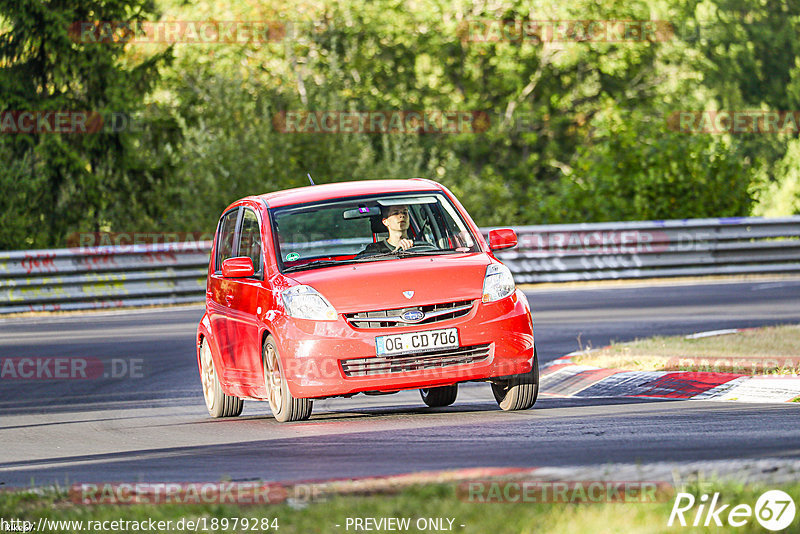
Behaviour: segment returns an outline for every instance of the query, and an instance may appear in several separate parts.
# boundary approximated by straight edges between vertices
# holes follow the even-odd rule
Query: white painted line
[[[741,332],[739,329],[723,329],[721,330],[717,330],[701,332],[685,336],[684,339],[698,339],[717,336],[733,334]]]
[[[723,400],[760,403],[788,402],[795,398],[800,397],[800,382],[797,378],[763,377],[752,377],[747,380],[737,384],[723,395],[712,400]]]

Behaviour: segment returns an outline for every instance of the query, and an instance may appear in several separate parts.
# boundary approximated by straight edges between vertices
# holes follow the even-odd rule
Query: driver
[[[387,239],[369,244],[360,254],[370,254],[388,252],[395,252],[399,250],[406,250],[410,248],[414,245],[413,240],[408,237],[407,233],[410,223],[408,205],[393,205],[381,207],[381,222],[388,229],[389,235]]]

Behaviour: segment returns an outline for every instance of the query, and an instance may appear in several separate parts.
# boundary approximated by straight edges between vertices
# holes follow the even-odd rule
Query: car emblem
[[[411,323],[416,323],[422,321],[425,317],[425,313],[419,310],[410,310],[403,313],[401,317],[404,322]]]
[[[414,295],[414,291],[403,291],[403,295],[408,299],[411,299]]]

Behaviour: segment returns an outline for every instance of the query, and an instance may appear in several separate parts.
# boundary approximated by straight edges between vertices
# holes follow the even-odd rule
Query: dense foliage
[[[241,196],[306,184],[309,171],[317,183],[357,179],[422,176],[436,179],[454,190],[480,225],[521,224],[800,213],[797,132],[762,134],[680,132],[668,118],[683,110],[800,110],[800,4],[790,0],[662,0],[549,2],[433,0],[333,1],[246,0],[194,5],[178,0],[1,0],[0,9],[0,111],[88,110],[122,114],[138,127],[92,134],[0,134],[0,218],[0,249],[62,246],[68,233],[82,231],[209,231],[226,205]],[[487,120],[478,133],[283,133],[276,125],[282,112],[418,110],[481,111]],[[283,29],[268,40],[228,43],[83,42],[69,33],[75,21],[159,21],[271,21]],[[540,42],[481,33],[474,25],[529,20],[669,20],[671,30],[652,39]]]

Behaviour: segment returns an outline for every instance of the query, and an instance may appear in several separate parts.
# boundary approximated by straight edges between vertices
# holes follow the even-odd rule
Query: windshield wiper
[[[412,250],[405,250],[399,249],[391,251],[377,253],[368,255],[361,258],[355,258],[350,261],[369,261],[377,259],[387,259],[391,257],[396,257],[398,258],[414,256],[439,255],[444,254],[453,254],[458,252],[452,249],[438,249],[420,250],[416,251]]]
[[[394,250],[394,251],[379,252],[366,254],[361,257],[357,256],[351,261],[370,261],[376,259],[380,259],[398,255],[398,251]]]
[[[422,250],[418,251],[408,250],[403,251],[403,250],[398,251],[395,253],[401,256],[420,256],[431,255],[452,254],[459,253],[452,249],[436,249],[434,250]]]
[[[286,267],[285,267],[283,271],[284,273],[293,272],[316,268],[320,267],[324,267],[336,265],[341,265],[349,263],[349,260],[340,261],[324,259],[315,260],[308,263]]]

